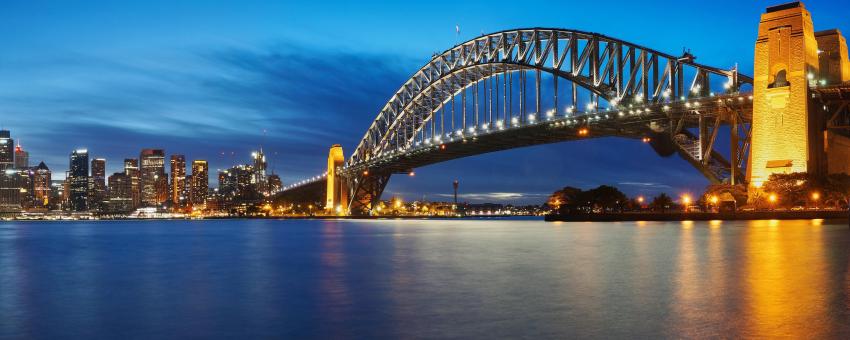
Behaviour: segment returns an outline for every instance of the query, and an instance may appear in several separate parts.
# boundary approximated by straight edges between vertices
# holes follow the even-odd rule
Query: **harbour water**
[[[259,220],[0,222],[0,338],[312,338],[596,338],[733,337],[850,338],[850,230],[845,221],[801,220],[782,221],[547,223],[539,219],[468,220]]]

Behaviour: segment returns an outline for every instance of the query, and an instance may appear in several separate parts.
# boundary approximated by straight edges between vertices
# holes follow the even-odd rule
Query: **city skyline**
[[[281,175],[285,184],[322,173],[326,148],[339,142],[350,153],[368,122],[400,84],[432,54],[479,34],[511,27],[550,26],[602,32],[675,54],[687,46],[702,62],[730,67],[737,63],[743,73],[751,73],[753,34],[739,34],[736,25],[712,25],[708,22],[752,23],[764,4],[729,2],[716,4],[728,10],[701,14],[703,19],[695,22],[682,9],[661,3],[646,5],[646,23],[607,22],[579,15],[584,5],[557,4],[550,13],[499,15],[482,15],[470,10],[463,17],[424,11],[408,20],[432,23],[405,35],[387,28],[404,25],[394,14],[412,11],[408,4],[363,7],[331,2],[325,16],[339,20],[330,25],[300,20],[298,13],[315,11],[314,4],[261,5],[235,10],[229,5],[205,6],[188,22],[190,5],[129,6],[118,8],[98,4],[70,7],[66,5],[10,5],[2,24],[8,29],[52,19],[50,33],[31,32],[9,39],[3,61],[0,102],[4,108],[0,124],[13,131],[31,156],[31,164],[43,160],[50,169],[63,169],[69,150],[86,147],[94,156],[115,160],[107,163],[107,175],[119,171],[121,160],[149,146],[209,161],[209,169],[225,169],[242,161],[258,144],[266,147],[270,169]],[[476,202],[541,202],[551,192],[566,184],[586,188],[602,184],[618,185],[630,195],[701,190],[707,182],[679,157],[661,158],[644,145],[620,138],[548,145],[472,157],[418,169],[416,178],[393,178],[385,194],[439,200],[451,197],[453,179],[461,180],[460,198]],[[820,26],[850,30],[840,18],[842,4],[808,3]],[[542,168],[531,165],[559,153],[582,162],[559,159]],[[666,10],[679,14],[672,25],[653,24]],[[474,178],[463,175],[468,169],[485,170],[491,168],[503,170]],[[98,31],[98,19],[104,19],[108,12],[115,29]],[[625,3],[613,7],[624,18],[634,8]],[[346,14],[359,18],[383,18],[387,22],[347,19]],[[325,60],[346,60],[346,64],[320,64]],[[169,9],[161,18],[153,8]],[[415,44],[400,44],[401,39],[415,39]],[[140,27],[139,21],[151,21],[157,24]],[[326,90],[308,85],[324,83]],[[526,181],[510,181],[519,174]],[[64,174],[56,171],[54,178],[61,179]],[[37,123],[27,117],[43,117]],[[223,20],[221,13],[234,13]],[[669,26],[682,28],[661,31]],[[460,5],[472,8],[478,3]]]

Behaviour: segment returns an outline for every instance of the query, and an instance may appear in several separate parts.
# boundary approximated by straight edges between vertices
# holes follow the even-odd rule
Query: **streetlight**
[[[770,202],[771,208],[772,210],[774,207],[774,206],[778,199],[777,195],[773,193],[770,193],[768,197],[768,201]]]
[[[688,195],[686,194],[682,196],[682,201],[684,205],[684,211],[688,213],[688,209],[691,202],[691,197]]]

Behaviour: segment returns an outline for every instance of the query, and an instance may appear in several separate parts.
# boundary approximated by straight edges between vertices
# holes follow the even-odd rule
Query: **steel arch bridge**
[[[335,173],[344,180],[350,201],[348,207],[351,213],[368,213],[379,198],[391,174],[408,172],[417,167],[472,155],[524,146],[586,138],[611,136],[648,140],[663,156],[677,152],[713,182],[742,182],[752,113],[752,97],[747,93],[754,79],[738,73],[736,69],[729,70],[698,64],[689,52],[678,57],[600,34],[567,29],[529,28],[502,31],[472,39],[434,56],[395,92],[378,114],[349,158]],[[727,156],[713,148],[721,125],[729,125],[732,144]],[[321,187],[315,183],[324,181],[324,175],[287,187],[283,194]]]

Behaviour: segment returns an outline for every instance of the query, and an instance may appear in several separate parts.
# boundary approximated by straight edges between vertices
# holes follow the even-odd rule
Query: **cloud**
[[[0,101],[4,114],[2,123],[13,130],[13,135],[23,139],[34,160],[46,159],[53,172],[62,173],[67,166],[67,155],[74,147],[87,146],[95,155],[107,157],[111,170],[116,170],[123,158],[136,156],[142,147],[160,147],[168,153],[184,153],[189,159],[206,158],[212,162],[211,167],[220,168],[247,161],[250,150],[260,144],[277,156],[276,163],[285,180],[291,181],[323,170],[328,146],[337,142],[352,149],[377,112],[417,66],[415,62],[395,55],[367,54],[351,51],[316,48],[286,42],[262,47],[188,48],[167,53],[156,53],[120,58],[79,53],[22,61],[8,66],[0,83]]]

